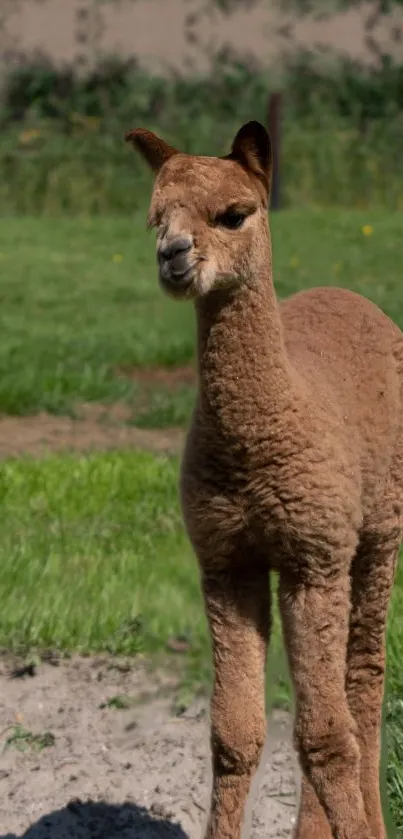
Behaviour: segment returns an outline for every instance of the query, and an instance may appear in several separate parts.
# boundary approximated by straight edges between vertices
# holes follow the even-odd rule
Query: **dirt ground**
[[[139,448],[157,452],[180,453],[183,444],[184,434],[183,429],[171,428],[159,430],[137,428],[126,423],[132,414],[124,405],[109,407],[94,404],[80,407],[78,419],[41,413],[35,416],[22,417],[10,416],[0,417],[0,459],[25,455],[41,457],[52,452],[64,452],[73,451],[80,452],[103,451],[124,448]]]
[[[207,819],[210,778],[207,701],[199,699],[180,716],[175,709],[178,683],[174,670],[153,672],[140,659],[126,663],[110,658],[78,658],[54,660],[18,672],[9,658],[0,659],[0,839],[180,839],[200,839]],[[185,434],[182,429],[142,430],[129,424],[133,411],[123,404],[108,407],[94,404],[80,406],[77,419],[43,414],[33,417],[0,417],[0,458],[25,455],[39,457],[50,452],[103,450],[137,446],[153,451],[180,452]],[[294,753],[290,745],[290,717],[283,712],[276,712],[270,721],[268,742],[253,791],[245,825],[245,836],[251,839],[278,839],[291,836],[296,806],[295,778],[298,772]],[[171,386],[184,384],[184,371]],[[192,384],[193,372],[188,371],[185,380]]]
[[[152,368],[120,369],[115,372],[118,376],[135,381],[142,388],[136,405],[130,406],[124,403],[105,405],[98,403],[84,403],[75,407],[75,417],[53,415],[43,412],[33,416],[18,416],[0,415],[0,459],[24,456],[41,457],[52,452],[80,452],[103,451],[124,448],[139,448],[157,452],[181,453],[184,440],[184,431],[180,428],[148,429],[138,428],[133,425],[135,414],[148,407],[148,400],[154,388],[162,386],[174,392],[187,385],[195,385],[195,371],[190,365],[174,368],[156,367]]]
[[[176,712],[174,699],[178,677],[166,671],[151,672],[141,660],[125,664],[111,658],[77,658],[40,664],[38,668],[22,674],[14,672],[10,661],[0,660],[0,839],[180,839],[197,839],[202,836],[207,816],[210,779],[208,733],[208,707],[205,699],[198,699],[180,715]],[[269,723],[269,735],[260,770],[257,776],[245,825],[245,835],[254,839],[277,839],[291,836],[296,805],[295,792],[296,767],[294,753],[290,746],[290,718],[285,712],[276,711]],[[34,736],[48,734],[49,745],[40,747],[28,743],[26,731]]]

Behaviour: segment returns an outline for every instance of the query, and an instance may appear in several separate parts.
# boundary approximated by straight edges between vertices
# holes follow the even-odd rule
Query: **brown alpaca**
[[[402,406],[403,334],[372,302],[344,289],[320,288],[299,293],[279,305],[273,286],[271,246],[267,214],[271,175],[270,138],[260,123],[250,122],[239,131],[226,158],[206,158],[180,153],[143,128],[125,135],[139,149],[156,175],[149,216],[150,225],[156,227],[160,283],[171,296],[194,300],[198,331],[198,396],[183,458],[181,493],[186,527],[200,564],[202,585],[212,638],[215,676],[211,704],[213,786],[207,839],[239,839],[251,778],[259,763],[266,732],[264,684],[271,609],[269,572],[278,572],[281,615],[296,698],[295,742],[303,772],[302,792],[295,837],[305,839],[385,839],[379,789],[380,721],[384,683],[386,618],[402,530],[403,448]]]

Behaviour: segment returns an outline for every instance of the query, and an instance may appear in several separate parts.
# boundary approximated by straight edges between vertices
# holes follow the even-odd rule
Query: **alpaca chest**
[[[315,552],[323,557],[336,548],[346,531],[352,532],[357,530],[360,514],[358,499],[345,475],[338,469],[321,468],[321,464],[290,461],[284,464],[270,463],[249,470],[234,467],[230,469],[222,468],[209,475],[209,469],[184,470],[182,481],[182,505],[186,527],[191,541],[198,555],[215,562],[240,550],[247,554],[248,550],[267,556],[274,567],[296,556],[310,555]]]

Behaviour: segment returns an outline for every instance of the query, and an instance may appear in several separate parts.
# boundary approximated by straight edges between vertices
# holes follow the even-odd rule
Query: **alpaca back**
[[[397,326],[372,302],[348,290],[332,288],[319,288],[297,294],[281,303],[281,312],[287,353],[293,366],[309,390],[310,398],[322,408],[323,422],[328,418],[340,440],[340,445],[352,446],[356,454],[358,467],[361,471],[366,506],[388,474],[397,448],[401,446],[402,430],[403,334]],[[403,484],[403,462],[398,466]]]

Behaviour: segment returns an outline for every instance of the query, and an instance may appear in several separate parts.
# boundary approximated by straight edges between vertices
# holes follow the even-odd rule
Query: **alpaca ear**
[[[125,135],[125,141],[132,143],[135,148],[139,151],[150,167],[153,172],[157,175],[165,162],[172,156],[178,153],[176,149],[172,147],[152,132],[142,128],[138,128],[127,132]]]
[[[256,121],[251,121],[243,125],[238,132],[233,142],[230,157],[240,163],[243,167],[251,172],[262,180],[267,190],[269,190],[271,178],[272,162],[272,151],[270,137],[263,125]]]

